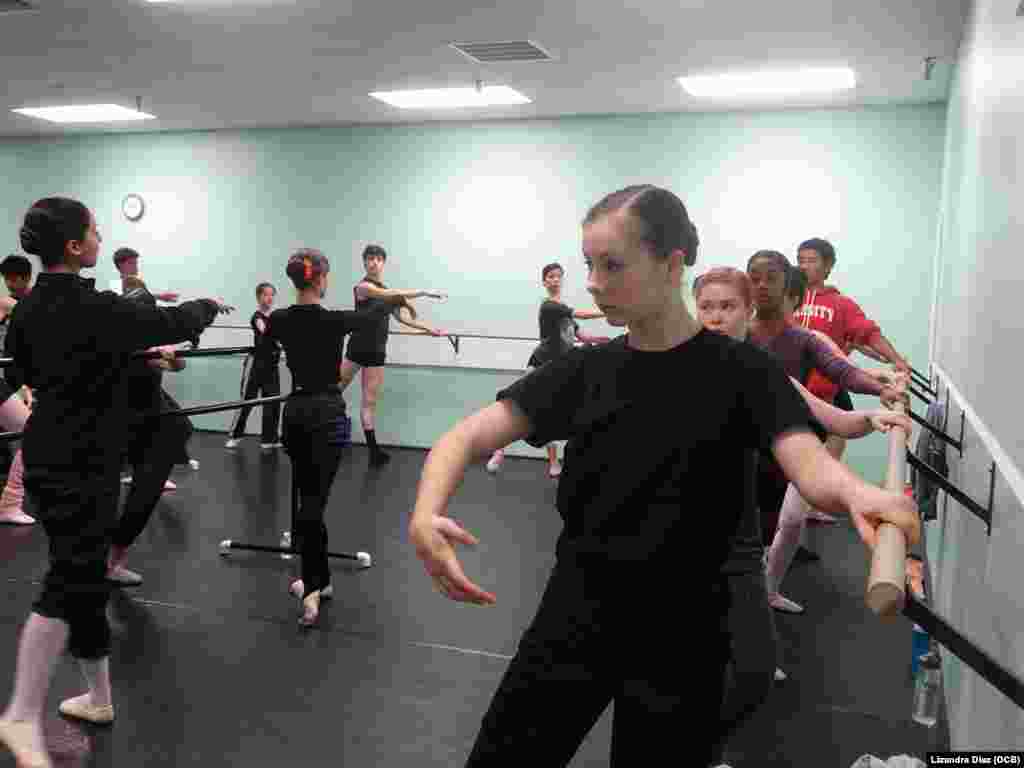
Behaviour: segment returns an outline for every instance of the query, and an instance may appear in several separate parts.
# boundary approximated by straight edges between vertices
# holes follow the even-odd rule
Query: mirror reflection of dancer
[[[417,314],[409,300],[421,297],[444,299],[446,294],[434,291],[387,289],[381,279],[387,255],[383,247],[376,245],[367,245],[362,255],[367,275],[353,287],[356,311],[372,313],[377,305],[386,304],[391,308],[389,313],[376,313],[379,319],[370,327],[354,331],[348,340],[344,359],[340,371],[340,385],[343,393],[357,374],[362,369],[362,394],[360,416],[369,451],[370,466],[382,466],[390,461],[390,456],[379,448],[376,437],[375,420],[379,391],[383,381],[390,316],[404,325],[434,336],[443,336],[445,332],[417,322]]]
[[[575,310],[561,301],[561,288],[565,271],[559,263],[551,263],[542,268],[542,283],[547,293],[540,306],[538,315],[541,341],[528,360],[527,372],[563,355],[574,347],[577,341],[586,344],[595,344],[608,342],[610,338],[583,334],[575,320],[599,319],[604,317],[603,313],[590,310]],[[562,465],[558,458],[559,443],[564,447],[564,440],[547,444],[549,477],[556,478],[561,475]],[[504,449],[499,449],[492,454],[486,466],[488,472],[495,473],[499,471],[505,455]]]

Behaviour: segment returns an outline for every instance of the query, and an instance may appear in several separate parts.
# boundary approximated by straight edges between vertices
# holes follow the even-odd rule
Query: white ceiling
[[[0,137],[96,131],[98,126],[60,127],[9,112],[12,107],[105,102],[134,106],[136,98],[159,119],[112,130],[168,130],[528,117],[667,111],[707,111],[711,106],[691,100],[674,80],[681,75],[770,65],[851,64],[858,73],[859,87],[846,95],[769,105],[791,107],[923,103],[944,100],[963,24],[966,0],[724,0],[659,2],[639,0],[181,0],[153,5],[139,0],[32,0],[38,11],[0,15],[0,62],[7,87],[0,115]],[[471,85],[478,77],[488,84],[508,84],[532,98],[532,105],[454,113],[395,110],[366,96],[372,90]],[[533,40],[557,57],[555,62],[477,65],[447,46],[451,41]],[[924,57],[940,58],[930,81],[924,79]],[[731,107],[764,108],[751,103]]]

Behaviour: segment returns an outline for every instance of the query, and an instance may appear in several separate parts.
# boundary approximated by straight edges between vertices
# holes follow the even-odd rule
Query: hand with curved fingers
[[[891,524],[900,528],[906,537],[908,546],[914,546],[920,539],[920,522],[917,506],[913,499],[900,492],[889,491],[865,483],[858,491],[850,506],[850,516],[860,536],[869,549],[873,550],[877,542],[877,527],[883,523]]]
[[[913,426],[911,419],[904,414],[883,409],[873,411],[869,411],[867,415],[873,429],[878,432],[888,433],[891,428],[896,427],[902,428],[908,436],[911,433]]]
[[[434,337],[442,337],[447,335],[445,331],[437,329],[432,329],[431,329],[428,334]]]
[[[470,581],[463,571],[454,548],[454,543],[459,542],[472,546],[478,545],[478,539],[452,519],[438,515],[434,515],[418,520],[414,519],[409,525],[409,536],[425,569],[439,591],[451,600],[489,606],[496,602],[496,597]]]
[[[883,386],[882,391],[879,396],[880,400],[887,408],[891,408],[898,403],[902,403],[909,409],[909,396],[907,391],[905,382],[901,380],[892,384]]]
[[[235,307],[227,304],[224,299],[217,297],[211,297],[206,299],[213,302],[218,306],[218,314],[229,314],[235,310]]]

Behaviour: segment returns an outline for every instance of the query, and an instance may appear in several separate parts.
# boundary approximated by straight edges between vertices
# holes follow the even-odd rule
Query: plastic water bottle
[[[915,685],[913,716],[914,721],[928,727],[935,726],[938,718],[941,674],[941,664],[940,657],[935,652],[929,652],[921,657]]]
[[[929,652],[930,648],[929,637],[923,628],[914,623],[912,634],[912,657],[911,672],[913,677],[917,677],[920,659]]]

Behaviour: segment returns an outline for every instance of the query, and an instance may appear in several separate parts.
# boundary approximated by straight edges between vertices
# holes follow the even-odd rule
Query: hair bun
[[[28,227],[22,226],[19,233],[20,237],[20,243],[23,250],[32,255],[39,255],[43,245],[43,239],[39,233]]]

